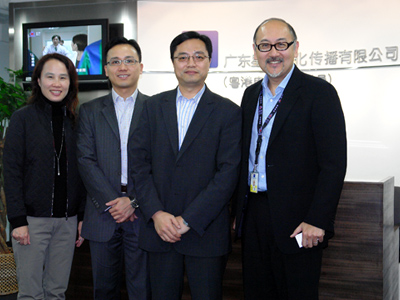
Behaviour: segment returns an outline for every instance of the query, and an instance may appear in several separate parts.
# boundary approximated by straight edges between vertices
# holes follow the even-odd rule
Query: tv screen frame
[[[22,23],[23,45],[23,60],[24,82],[24,87],[29,88],[31,84],[31,78],[34,66],[38,59],[42,58],[45,47],[51,44],[51,37],[58,34],[64,41],[65,50],[67,50],[68,56],[75,64],[74,54],[71,44],[73,36],[77,34],[87,34],[87,47],[85,48],[83,58],[77,67],[79,86],[79,90],[95,90],[108,88],[108,80],[105,74],[104,67],[107,58],[103,54],[105,44],[109,39],[109,23],[108,19],[90,19],[85,20],[45,21],[47,22]],[[34,43],[33,39],[36,39]]]

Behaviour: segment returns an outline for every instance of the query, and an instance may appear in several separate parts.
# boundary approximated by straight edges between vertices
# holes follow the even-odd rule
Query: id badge
[[[258,178],[259,173],[257,172],[252,172],[250,176],[251,176],[250,181],[250,192],[255,193],[259,192],[258,191],[258,180],[259,176]]]

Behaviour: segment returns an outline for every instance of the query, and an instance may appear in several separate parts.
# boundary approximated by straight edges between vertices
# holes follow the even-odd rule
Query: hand
[[[84,238],[81,235],[81,233],[83,221],[80,221],[78,224],[78,238],[76,242],[75,243],[76,247],[80,247],[83,243],[84,242]]]
[[[135,209],[131,206],[129,197],[120,197],[106,203],[107,206],[113,206],[108,210],[111,215],[117,223],[122,223],[129,220],[133,221],[136,218],[131,218],[135,211]]]
[[[316,227],[304,222],[302,222],[295,230],[290,237],[293,238],[299,233],[302,232],[302,243],[303,247],[307,248],[311,248],[318,245],[318,243],[322,243],[325,234],[325,230]]]
[[[174,243],[180,240],[181,234],[177,231],[181,229],[181,227],[179,223],[173,215],[163,211],[157,211],[152,217],[154,222],[155,230],[162,240],[167,242]]]
[[[177,216],[179,217],[176,217],[176,219],[178,222],[180,226],[180,228],[176,227],[177,232],[182,235],[189,231],[190,229],[190,227],[186,226],[183,222],[183,218],[181,216]]]
[[[30,238],[28,226],[22,226],[15,228],[12,232],[12,237],[21,245],[30,245]]]
[[[236,216],[233,221],[232,228],[235,232],[236,229]]]
[[[129,218],[127,221],[128,221],[128,220],[132,222],[137,219],[138,219],[138,218],[134,212]]]

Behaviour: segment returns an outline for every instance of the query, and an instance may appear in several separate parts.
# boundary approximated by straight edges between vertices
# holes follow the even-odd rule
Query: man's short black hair
[[[142,60],[142,55],[140,47],[138,43],[133,39],[131,39],[129,40],[124,37],[115,37],[106,43],[104,50],[104,56],[107,57],[107,55],[110,49],[117,45],[124,44],[128,44],[132,46],[136,51],[138,55],[139,61],[140,63]]]
[[[60,35],[53,35],[51,39],[53,40],[56,36],[60,42],[61,40],[61,39]]]
[[[210,59],[211,61],[212,51],[212,43],[209,37],[207,36],[194,31],[187,31],[189,32],[184,32],[174,38],[170,45],[170,54],[172,62],[174,59],[174,54],[178,45],[179,45],[187,40],[192,39],[198,39],[204,42]]]

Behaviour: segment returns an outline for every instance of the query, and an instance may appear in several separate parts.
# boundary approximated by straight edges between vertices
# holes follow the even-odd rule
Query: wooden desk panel
[[[374,183],[345,182],[337,212],[335,227],[335,237],[330,241],[329,246],[324,252],[321,278],[320,283],[320,299],[324,300],[353,299],[363,300],[376,299],[398,299],[399,279],[399,237],[398,228],[394,226],[394,208],[393,204],[394,186],[394,179],[390,178],[382,182]]]

